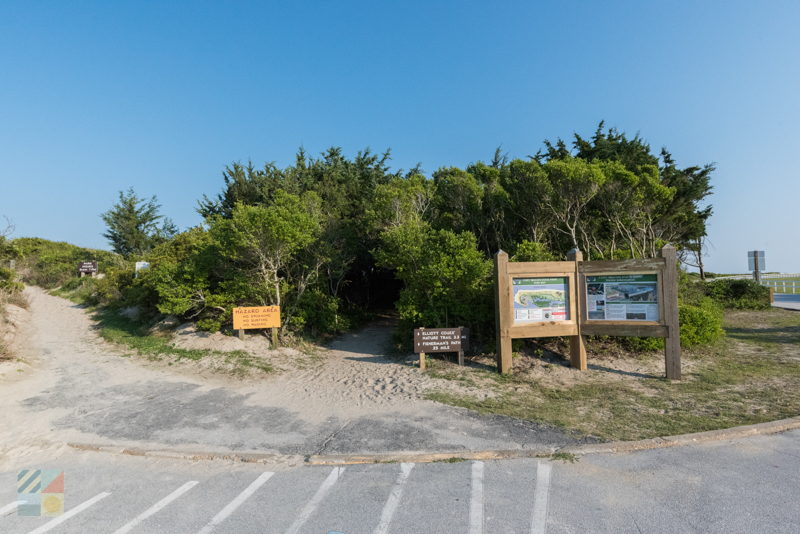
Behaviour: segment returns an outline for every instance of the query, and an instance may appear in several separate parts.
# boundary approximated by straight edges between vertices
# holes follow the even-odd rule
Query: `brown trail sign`
[[[98,261],[81,261],[78,266],[78,270],[79,276],[83,277],[85,274],[89,274],[93,277],[99,272],[98,265]]]
[[[495,257],[497,345],[497,361],[501,374],[511,371],[511,339],[533,337],[570,336],[570,365],[584,371],[587,367],[584,335],[665,337],[666,378],[680,379],[680,344],[678,319],[676,255],[674,247],[668,245],[662,248],[661,258],[614,261],[582,261],[582,252],[575,250],[571,251],[567,262],[509,262],[506,252],[499,251]]]
[[[459,365],[464,365],[464,351],[468,349],[469,339],[469,331],[467,328],[460,327],[456,328],[446,328],[432,329],[420,328],[414,330],[414,351],[420,354],[420,369],[425,369],[425,353],[436,353],[453,352],[458,354],[458,361]]]

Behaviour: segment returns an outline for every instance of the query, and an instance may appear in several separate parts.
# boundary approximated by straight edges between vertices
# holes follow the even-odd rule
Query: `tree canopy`
[[[144,254],[158,244],[172,238],[177,232],[177,228],[171,220],[162,216],[159,212],[161,207],[154,196],[147,200],[138,197],[132,188],[125,192],[120,191],[118,202],[108,211],[100,215],[107,226],[107,230],[103,235],[110,243],[114,251],[126,257]]]
[[[487,163],[478,161],[463,167],[445,166],[426,176],[419,166],[407,171],[389,169],[390,152],[375,153],[366,149],[349,158],[336,146],[313,158],[300,148],[290,166],[232,163],[223,170],[223,191],[211,198],[204,196],[197,205],[205,224],[171,238],[168,224],[162,224],[155,197],[145,202],[130,189],[104,217],[110,229],[106,235],[121,255],[145,254],[152,268],[135,281],[162,311],[194,318],[212,330],[229,323],[233,305],[281,304],[286,319],[284,331],[322,333],[344,329],[365,312],[395,305],[404,326],[466,326],[489,335],[494,325],[491,309],[491,257],[501,248],[520,261],[558,260],[574,247],[583,251],[586,259],[621,259],[654,256],[665,243],[673,243],[686,262],[701,259],[710,207],[712,164],[680,168],[669,151],[654,152],[638,134],[632,138],[601,123],[589,139],[576,134],[570,144],[562,140],[544,141],[544,149],[527,158],[510,158],[498,148]]]

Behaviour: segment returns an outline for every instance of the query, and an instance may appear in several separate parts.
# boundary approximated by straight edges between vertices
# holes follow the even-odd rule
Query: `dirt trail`
[[[17,454],[28,448],[70,442],[157,448],[191,448],[195,450],[239,450],[286,453],[423,451],[522,447],[571,444],[575,440],[554,429],[509,418],[483,416],[421,399],[428,389],[459,389],[455,382],[433,379],[410,367],[384,357],[391,331],[390,324],[379,323],[335,341],[319,364],[255,381],[181,374],[181,370],[128,357],[98,337],[86,312],[68,301],[49,295],[36,287],[25,290],[31,304],[23,357],[31,364],[22,371],[0,374],[0,454]]]

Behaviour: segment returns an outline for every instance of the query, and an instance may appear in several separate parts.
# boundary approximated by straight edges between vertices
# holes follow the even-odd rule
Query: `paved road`
[[[632,533],[717,532],[721,533],[800,532],[800,430],[782,434],[617,455],[587,455],[575,463],[542,460],[303,467],[284,469],[258,465],[137,458],[90,452],[33,455],[3,466],[0,476],[0,531],[6,533],[209,533],[429,533],[582,533],[587,532]],[[22,467],[61,469],[65,470],[67,511],[56,524],[52,518],[17,517],[14,510],[16,471]]]
[[[773,306],[786,309],[800,310],[800,295],[788,294],[775,294],[774,299]]]

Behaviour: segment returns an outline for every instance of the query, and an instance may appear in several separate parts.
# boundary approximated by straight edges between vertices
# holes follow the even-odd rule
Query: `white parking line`
[[[261,486],[275,473],[272,472],[264,472],[232,501],[213,517],[209,523],[198,532],[198,534],[208,534],[229,516],[243,503]]]
[[[309,502],[303,509],[292,525],[287,529],[287,534],[297,534],[306,521],[307,521],[332,487],[338,480],[344,471],[345,467],[337,467],[333,469]]]
[[[98,502],[111,494],[107,492],[103,492],[75,507],[38,528],[31,531],[27,534],[40,534],[47,532]]]
[[[16,511],[17,506],[24,503],[26,501],[15,501],[1,508],[0,509],[0,517],[12,513],[15,509]]]
[[[400,472],[387,500],[382,512],[380,522],[373,532],[373,534],[386,534],[401,499],[404,485],[407,480],[414,465],[413,463],[402,463]]]
[[[472,465],[472,473],[471,496],[469,523],[470,525],[469,534],[482,534],[483,529],[484,511],[483,479],[484,475],[484,463],[481,461],[474,461]]]
[[[198,484],[198,481],[190,481],[185,484],[170,494],[125,525],[112,534],[125,534],[129,532],[140,523],[156,513],[173,501],[185,493],[193,487]]]
[[[531,524],[531,534],[544,534],[546,530],[547,512],[551,471],[552,467],[551,464],[539,461],[537,467],[536,483],[534,493],[534,503]]]

